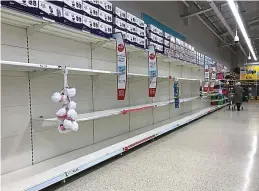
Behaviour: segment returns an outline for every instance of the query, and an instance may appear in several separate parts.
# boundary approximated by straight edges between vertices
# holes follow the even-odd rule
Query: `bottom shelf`
[[[184,114],[173,119],[171,119],[140,129],[115,137],[105,141],[101,142],[95,144],[51,159],[26,168],[22,169],[6,174],[1,177],[2,181],[2,189],[10,191],[15,190],[38,190],[42,189],[91,167],[106,160],[129,150],[149,140],[159,136],[176,128],[217,110],[227,105],[227,104],[220,106],[213,106],[199,111],[195,111]]]

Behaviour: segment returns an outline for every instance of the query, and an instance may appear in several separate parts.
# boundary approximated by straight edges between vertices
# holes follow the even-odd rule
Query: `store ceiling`
[[[214,30],[223,41],[221,47],[226,48],[228,44],[232,50],[237,51],[241,51],[241,47],[242,46],[248,55],[248,48],[246,43],[244,40],[242,35],[240,31],[238,31],[238,35],[240,39],[241,46],[238,46],[237,44],[233,44],[233,38],[225,26],[227,23],[235,34],[236,28],[238,28],[234,17],[226,1],[214,1],[215,4],[226,22],[225,25],[222,21],[212,8],[210,2],[204,1],[188,1],[188,3],[192,9],[196,9],[197,13],[202,10],[206,10],[199,15],[206,23],[210,28]],[[251,39],[254,49],[258,59],[259,59],[259,1],[238,1],[239,12],[242,19],[246,28],[248,34]]]

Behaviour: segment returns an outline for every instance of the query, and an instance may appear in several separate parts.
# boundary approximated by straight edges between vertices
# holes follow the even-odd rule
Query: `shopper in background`
[[[240,107],[242,103],[243,99],[243,88],[241,87],[241,83],[239,82],[238,81],[235,85],[234,89],[234,93],[235,95],[234,100],[236,104],[237,108],[237,111],[240,111]]]

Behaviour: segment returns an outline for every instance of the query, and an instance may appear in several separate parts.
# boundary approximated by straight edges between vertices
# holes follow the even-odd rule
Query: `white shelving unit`
[[[106,160],[129,150],[143,143],[155,138],[183,125],[206,115],[219,109],[227,105],[227,104],[220,106],[215,106],[204,109],[189,116],[180,119],[170,123],[137,135],[138,136],[130,135],[122,135],[116,138],[117,140],[121,140],[120,137],[124,136],[123,141],[118,142],[110,146],[102,148],[99,146],[89,146],[93,148],[89,148],[88,147],[88,151],[95,150],[94,147],[101,149],[88,155],[86,155],[66,163],[48,168],[51,163],[58,163],[54,160],[61,160],[60,157],[56,157],[60,159],[50,159],[53,161],[46,161],[44,165],[39,164],[11,173],[2,176],[2,185],[3,190],[15,191],[19,190],[34,191],[42,189],[65,179],[71,176],[89,168]],[[111,140],[107,140],[102,143],[104,145],[111,145]],[[68,155],[63,157],[71,158]],[[70,153],[71,156],[76,153]],[[84,152],[87,152],[85,149]]]
[[[1,65],[3,96],[2,103],[4,108],[2,126],[3,130],[1,140],[3,150],[2,171],[2,180],[3,188],[9,190],[38,190],[64,179],[160,135],[222,107],[209,107],[210,101],[203,99],[199,99],[199,80],[203,78],[203,72],[195,69],[199,66],[179,60],[170,58],[158,53],[158,79],[156,97],[148,98],[148,85],[147,50],[130,45],[126,46],[128,57],[128,78],[133,80],[128,80],[125,100],[119,102],[116,97],[117,86],[116,81],[116,56],[114,39],[108,39],[44,19],[27,14],[1,7],[2,41],[2,56]],[[79,131],[64,135],[59,133],[56,129],[56,118],[53,118],[60,105],[52,103],[50,98],[52,94],[63,86],[62,70],[65,65],[68,70],[69,85],[77,87],[77,94],[75,98],[78,113]],[[180,105],[179,109],[174,108],[173,79],[178,79],[181,93]]]

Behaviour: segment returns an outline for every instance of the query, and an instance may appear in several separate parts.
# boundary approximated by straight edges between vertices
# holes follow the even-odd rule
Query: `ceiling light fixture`
[[[248,61],[249,60],[251,60],[251,56],[249,51]]]
[[[257,60],[255,53],[251,44],[251,40],[250,42],[248,35],[246,31],[243,23],[237,9],[233,0],[227,0],[230,8],[236,20],[244,38],[253,57],[255,61],[256,60]]]

